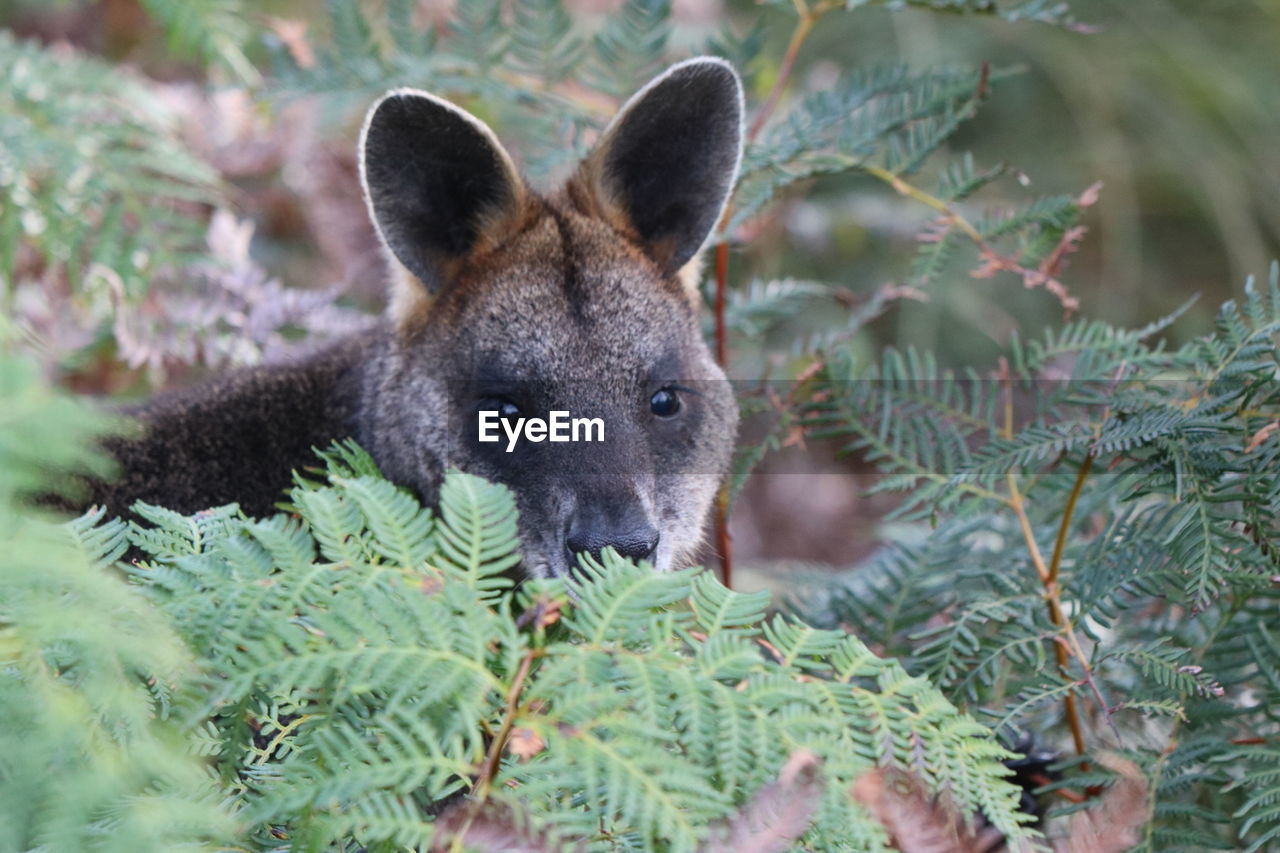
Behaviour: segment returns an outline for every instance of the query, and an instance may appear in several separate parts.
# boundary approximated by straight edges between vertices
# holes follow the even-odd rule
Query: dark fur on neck
[[[299,361],[235,371],[201,386],[159,395],[123,413],[138,419],[131,433],[105,441],[106,448],[119,464],[121,475],[117,480],[93,483],[87,504],[105,506],[111,515],[123,514],[138,500],[186,513],[235,502],[249,515],[268,515],[283,498],[293,470],[318,463],[312,448],[324,448],[336,440],[356,435],[361,373],[373,343],[363,337],[341,342]]]

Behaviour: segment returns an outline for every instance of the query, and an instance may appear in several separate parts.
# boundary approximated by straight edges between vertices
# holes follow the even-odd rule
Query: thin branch
[[[721,580],[725,587],[732,589],[732,539],[728,526],[728,517],[730,502],[729,488],[727,484],[717,491],[714,507],[713,525],[717,552],[720,560],[721,572]]]
[[[819,18],[835,6],[826,1],[810,9],[806,0],[793,0],[798,19],[779,69],[778,75],[764,103],[749,127],[746,136],[746,143],[753,142],[774,112],[789,81],[799,52]],[[715,348],[715,357],[721,367],[726,367],[728,362],[726,316],[729,256],[727,238],[716,245],[714,259],[715,283],[713,313]],[[728,526],[729,490],[722,488],[717,494],[713,517],[714,536],[720,560],[722,580],[726,586],[732,587],[732,545]],[[723,229],[731,219],[732,207],[731,200],[726,206],[718,227]]]
[[[499,763],[518,713],[519,698],[533,661],[541,654],[539,649],[531,648],[524,656],[507,695],[502,724],[491,742],[489,750],[479,772],[476,784],[473,788],[473,796],[481,800],[496,776]]]
[[[713,310],[715,326],[715,356],[718,364],[722,367],[727,366],[727,343],[726,310],[728,267],[728,242],[721,242],[715,248],[715,289]]]
[[[1010,494],[1007,504],[1015,513],[1028,548],[1033,565],[1041,582],[1047,586],[1050,579],[1049,569],[1035,540],[1033,528],[1025,509],[1025,504],[1017,484],[1015,474],[1011,472],[1006,474],[1006,482]]]
[[[1056,662],[1061,673],[1067,677],[1069,660],[1074,656],[1082,670],[1084,683],[1088,685],[1106,719],[1110,722],[1110,707],[1097,684],[1087,657],[1075,636],[1074,630],[1062,606],[1060,588],[1057,581],[1065,544],[1065,537],[1084,481],[1092,462],[1087,460],[1079,473],[1060,524],[1054,552],[1050,563],[1046,564],[1013,472],[1005,474],[1010,496],[1009,505],[1016,515],[1031,559],[1043,587],[1046,606],[1051,623],[1060,632],[1053,645]],[[1073,693],[1064,696],[1064,712],[1077,754],[1083,756],[1086,750],[1078,704]],[[1013,438],[1013,414],[1011,380],[1007,363],[1001,360],[1001,378],[1005,384],[1003,438]]]
[[[1059,632],[1066,631],[1065,618],[1057,593],[1057,585],[1049,583],[1050,573],[1034,536],[1034,532],[1025,510],[1024,502],[1016,483],[1015,475],[1011,472],[1006,475],[1010,496],[1010,505],[1017,517],[1034,566],[1045,589],[1045,599],[1051,623]],[[1070,692],[1064,697],[1064,714],[1067,720],[1077,754],[1082,756],[1087,752],[1076,697]],[[1059,639],[1053,643],[1056,662],[1061,673],[1065,676],[1068,670],[1069,656],[1067,646]],[[1082,665],[1087,669],[1087,661],[1082,661]]]
[[[798,19],[779,68],[778,76],[764,103],[749,127],[746,136],[747,142],[753,142],[775,110],[793,70],[799,51],[810,34],[815,23],[829,7],[822,5],[811,11],[803,0],[796,0]]]
[[[1085,481],[1092,467],[1094,457],[1091,452],[1086,452],[1085,458],[1080,467],[1061,520],[1049,566],[1047,579],[1048,583],[1056,586],[1066,542],[1074,512]]]
[[[1055,296],[1069,315],[1079,308],[1079,303],[1057,277],[1066,255],[1075,250],[1076,245],[1085,232],[1084,227],[1075,227],[1067,230],[1055,248],[1034,269],[1021,263],[1017,255],[1005,255],[996,250],[973,224],[950,203],[906,181],[899,175],[884,168],[867,164],[858,168],[886,183],[901,195],[919,202],[941,214],[943,225],[947,228],[955,227],[967,236],[978,249],[981,265],[970,274],[975,277],[986,278],[998,271],[1006,271],[1020,276],[1026,288],[1044,288]],[[1095,184],[1083,192],[1075,201],[1079,208],[1091,206],[1096,200],[1100,184]],[[979,91],[985,91],[985,77],[980,80]]]
[[[886,183],[902,196],[911,198],[942,214],[948,223],[958,228],[964,233],[983,251],[990,251],[988,244],[977,228],[952,206],[940,198],[907,182],[898,175],[884,168],[872,165],[863,165],[862,170]]]
[[[455,853],[461,853],[464,839],[472,823],[480,813],[497,772],[519,709],[519,700],[533,662],[541,653],[540,649],[530,648],[526,653],[507,693],[502,723],[499,729],[492,739],[473,786],[468,812],[454,838],[451,849]]]

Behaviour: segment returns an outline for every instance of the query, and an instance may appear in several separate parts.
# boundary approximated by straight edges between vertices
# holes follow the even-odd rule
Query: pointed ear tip
[[[417,124],[423,121],[429,121],[434,125],[440,123],[458,123],[470,127],[498,151],[501,158],[510,162],[509,156],[490,127],[482,120],[464,108],[447,99],[420,89],[409,87],[399,87],[387,91],[368,108],[361,130],[358,145],[359,156],[363,160],[369,138],[376,123],[380,133],[397,130],[398,126],[407,123]],[[394,110],[389,109],[392,105],[402,108]]]
[[[371,103],[366,112],[363,120],[359,138],[359,146],[362,151],[375,121],[379,115],[385,115],[386,106],[393,102],[411,98],[422,98],[429,101],[435,99],[426,92],[406,87],[399,87],[387,91]]]
[[[386,91],[371,104],[366,113],[365,124],[366,128],[373,117],[393,102],[422,101],[432,105],[443,107],[451,107],[448,102],[426,91],[409,87],[398,87]]]
[[[728,60],[714,56],[698,56],[683,61],[674,65],[653,81],[652,86],[668,81],[683,80],[702,87],[707,87],[712,90],[707,93],[716,98],[731,102],[733,110],[737,113],[740,123],[745,112],[745,93],[741,78],[734,66]]]
[[[707,54],[691,57],[674,64],[670,69],[673,70],[688,67],[701,67],[707,69],[717,68],[732,74],[735,78],[739,76],[736,70],[730,61],[721,57]]]
[[[439,102],[444,103],[443,99],[427,91],[413,87],[403,86],[393,88],[388,90],[378,99],[377,103],[381,103],[393,98],[422,98],[434,102]]]
[[[741,91],[742,85],[741,77],[734,66],[727,60],[718,56],[705,55],[690,58],[682,61],[670,67],[664,76],[670,75],[674,76],[683,75],[716,76],[736,90]]]

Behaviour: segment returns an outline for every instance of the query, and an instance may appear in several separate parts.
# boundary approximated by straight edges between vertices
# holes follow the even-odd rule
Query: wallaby
[[[563,188],[544,196],[531,191],[489,127],[467,112],[424,91],[394,89],[369,109],[359,143],[364,195],[391,265],[392,299],[379,331],[340,343],[297,363],[243,370],[190,390],[158,396],[134,409],[139,432],[109,443],[123,476],[95,487],[90,500],[122,513],[137,499],[188,512],[235,501],[250,514],[269,513],[289,484],[291,471],[316,463],[313,450],[350,435],[368,450],[389,478],[433,502],[445,468],[456,467],[511,487],[521,514],[523,571],[532,576],[564,576],[583,552],[598,556],[606,546],[665,571],[690,557],[731,453],[739,417],[732,393],[701,336],[698,251],[722,215],[741,157],[743,104],[740,79],[728,63],[699,57],[673,66],[629,99]],[[480,441],[478,422],[485,411],[509,425],[557,411],[601,421],[604,440],[574,443]]]

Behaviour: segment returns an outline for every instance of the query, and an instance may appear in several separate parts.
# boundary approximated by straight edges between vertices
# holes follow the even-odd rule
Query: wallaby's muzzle
[[[660,534],[637,501],[594,501],[575,512],[570,522],[565,539],[565,546],[571,566],[575,564],[579,555],[588,554],[598,562],[605,547],[610,547],[623,556],[637,561],[652,559],[659,542]]]

